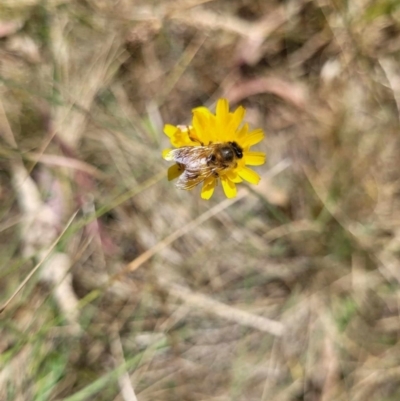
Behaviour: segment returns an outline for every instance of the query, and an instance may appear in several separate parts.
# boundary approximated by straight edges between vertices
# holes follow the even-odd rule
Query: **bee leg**
[[[204,146],[204,144],[200,141],[198,139],[194,138],[190,135],[191,131],[191,130],[189,126],[186,126],[186,128],[189,134],[188,133],[189,138],[192,142],[196,142],[200,143],[201,146]]]
[[[194,138],[189,135],[189,139],[193,142],[197,142],[198,143],[202,146],[204,146],[204,144],[197,139]]]

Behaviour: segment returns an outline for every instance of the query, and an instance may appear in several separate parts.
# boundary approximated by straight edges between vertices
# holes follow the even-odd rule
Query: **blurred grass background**
[[[400,3],[394,0],[188,0],[174,1],[150,0],[1,0],[0,13],[0,304],[4,304],[32,270],[34,275],[0,315],[0,400],[161,400],[398,401],[400,397],[399,295],[400,201],[399,121],[400,99]],[[256,148],[268,154],[267,164],[257,169],[263,178],[259,186],[242,190],[237,200],[225,200],[220,187],[210,202],[200,200],[198,188],[191,192],[180,191],[165,179],[168,163],[161,159],[161,150],[169,146],[163,124],[189,124],[192,108],[202,105],[212,108],[219,97],[229,98],[233,108],[242,103],[252,128],[262,127],[268,137]]]

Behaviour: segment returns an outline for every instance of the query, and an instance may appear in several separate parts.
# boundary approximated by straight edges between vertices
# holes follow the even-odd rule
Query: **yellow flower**
[[[193,118],[191,126],[179,126],[165,125],[164,132],[170,139],[172,145],[176,148],[184,148],[179,151],[170,149],[165,149],[162,156],[167,160],[173,160],[177,163],[168,169],[168,180],[172,180],[183,175],[184,184],[178,186],[185,189],[190,189],[199,183],[203,182],[201,197],[206,200],[211,197],[218,182],[220,179],[225,195],[229,198],[234,198],[237,193],[236,184],[245,180],[253,184],[258,184],[260,177],[256,172],[247,167],[261,165],[265,162],[265,152],[250,151],[250,147],[260,142],[265,135],[261,129],[249,131],[248,124],[242,124],[245,113],[245,109],[241,105],[233,112],[229,112],[229,102],[225,99],[218,99],[215,116],[206,107],[193,108]],[[233,147],[236,152],[235,161],[220,165],[217,169],[215,159],[202,156],[224,145]],[[197,161],[192,155],[188,163],[182,161],[183,157],[179,157],[183,152],[197,155]],[[214,167],[209,167],[212,161]],[[231,157],[235,156],[232,150]],[[192,147],[202,147],[196,149]],[[178,182],[182,181],[182,176]]]

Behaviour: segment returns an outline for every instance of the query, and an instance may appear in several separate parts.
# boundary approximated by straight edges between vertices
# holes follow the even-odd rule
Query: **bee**
[[[210,143],[209,145],[193,146],[186,146],[170,151],[166,160],[173,160],[183,172],[177,181],[176,186],[181,189],[190,190],[211,176],[218,178],[222,172],[234,169],[237,165],[237,160],[243,159],[243,149],[235,142],[226,142],[222,143]]]

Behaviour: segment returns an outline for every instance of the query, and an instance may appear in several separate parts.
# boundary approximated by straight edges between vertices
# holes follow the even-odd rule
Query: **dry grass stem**
[[[242,326],[249,327],[278,336],[282,336],[284,329],[284,325],[281,323],[267,318],[255,315],[250,313],[224,304],[202,294],[192,292],[188,289],[172,283],[163,282],[162,279],[160,282],[168,291],[171,295],[179,299],[191,307],[202,309],[211,314],[236,323]]]

